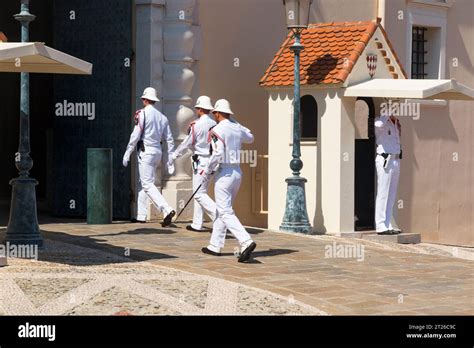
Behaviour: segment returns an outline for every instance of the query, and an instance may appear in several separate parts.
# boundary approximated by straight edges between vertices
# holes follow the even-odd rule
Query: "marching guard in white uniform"
[[[213,108],[210,97],[202,96],[197,100],[195,107],[198,115],[198,120],[191,123],[188,129],[188,135],[172,155],[172,161],[182,157],[190,148],[193,152],[192,160],[193,170],[193,191],[196,192],[194,208],[193,220],[192,224],[187,226],[186,229],[192,231],[201,231],[203,223],[203,209],[213,222],[216,214],[216,204],[209,196],[207,192],[210,181],[203,180],[203,176],[199,174],[208,166],[211,155],[210,150],[210,146],[208,137],[210,129],[216,126],[216,122],[208,115]]]
[[[400,172],[400,161],[402,154],[400,138],[401,132],[401,126],[399,121],[396,117],[388,115],[383,115],[375,119],[375,130],[377,149],[376,163],[377,177],[377,190],[375,220],[376,230],[378,234],[385,235],[398,234],[402,232],[398,229],[394,229],[391,223],[394,205],[396,198]]]
[[[170,158],[174,149],[174,143],[168,120],[165,116],[154,107],[155,102],[159,101],[154,88],[148,87],[144,92],[142,99],[144,108],[136,112],[135,119],[135,127],[123,159],[123,166],[127,167],[132,153],[137,149],[139,177],[140,177],[138,200],[138,208],[137,221],[142,223],[146,222],[147,215],[148,199],[163,213],[164,217],[162,224],[163,227],[170,225],[175,214],[175,210],[169,206],[155,185],[155,174],[158,166],[162,159],[162,148],[161,141],[166,140],[168,152]],[[171,161],[168,164],[168,172],[171,174],[175,171]]]
[[[231,232],[238,241],[240,245],[240,253],[239,262],[244,262],[249,260],[256,245],[235,214],[232,205],[233,201],[236,197],[241,184],[242,174],[240,167],[240,154],[242,143],[253,143],[254,137],[250,130],[230,119],[230,117],[233,113],[227,100],[222,99],[216,102],[213,112],[218,123],[210,132],[210,138],[213,148],[213,152],[207,168],[200,173],[204,178],[204,180],[209,181],[212,174],[217,170],[215,181],[215,196],[217,208],[217,216],[213,226],[212,236],[208,247],[202,248],[202,252],[211,255],[220,256],[225,243],[225,239],[227,230]]]

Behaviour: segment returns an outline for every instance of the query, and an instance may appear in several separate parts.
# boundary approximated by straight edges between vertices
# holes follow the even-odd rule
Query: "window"
[[[427,29],[422,27],[414,26],[412,29],[412,71],[411,75],[412,79],[425,79],[427,76],[426,70],[427,63],[426,59],[427,55],[426,46],[427,41],[425,36]]]
[[[306,95],[301,98],[300,128],[301,140],[305,141],[316,140],[318,132],[318,116],[317,103],[314,97],[310,95]]]
[[[411,77],[414,79],[437,79],[441,78],[441,66],[440,68],[441,60],[441,28],[433,27],[412,26],[412,52]]]
[[[406,66],[410,77],[414,79],[444,79],[446,75],[446,59],[447,15],[450,1],[445,2],[441,2],[433,0],[411,0],[408,5],[408,16],[409,28],[406,32],[407,48],[407,62]]]

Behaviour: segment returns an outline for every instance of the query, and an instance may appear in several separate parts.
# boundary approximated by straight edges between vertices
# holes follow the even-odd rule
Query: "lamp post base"
[[[312,233],[312,228],[308,218],[306,207],[305,188],[306,179],[298,176],[294,176],[286,179],[288,185],[287,190],[286,208],[282,224],[280,226],[280,230],[289,232],[309,234]]]
[[[12,193],[10,217],[6,235],[6,241],[11,245],[36,245],[40,248],[43,244],[43,239],[40,233],[37,216],[36,201],[35,187],[38,183],[35,179],[29,178],[20,178],[22,177],[10,180],[10,185],[12,185]]]

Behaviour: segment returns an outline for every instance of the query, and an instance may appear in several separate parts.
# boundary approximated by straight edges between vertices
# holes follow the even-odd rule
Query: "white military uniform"
[[[376,228],[376,232],[382,232],[394,229],[391,223],[394,205],[396,198],[400,172],[400,155],[401,151],[400,134],[397,124],[395,124],[390,120],[388,114],[375,119],[375,131],[377,147],[376,166],[378,183],[377,190],[375,220]],[[389,157],[385,159],[381,154],[389,154]]]
[[[214,223],[210,244],[207,248],[215,253],[219,253],[225,244],[226,231],[229,230],[238,241],[241,247],[241,251],[245,250],[253,242],[250,236],[234,213],[232,205],[241,185],[242,175],[240,167],[240,151],[243,143],[253,143],[254,137],[250,130],[233,121],[227,120],[223,120],[209,132],[213,148],[213,152],[208,166],[204,171],[203,175],[209,175],[217,170],[215,181],[215,196],[217,208],[217,217]]]
[[[216,214],[216,204],[209,196],[207,192],[210,181],[203,180],[203,176],[199,174],[208,166],[211,157],[210,150],[210,146],[209,133],[210,129],[216,126],[216,122],[208,115],[206,114],[199,117],[199,119],[191,123],[188,129],[188,135],[177,149],[174,154],[173,158],[179,158],[190,148],[194,154],[198,156],[197,162],[193,162],[193,191],[194,193],[201,184],[201,187],[195,196],[195,201],[193,219],[192,227],[197,230],[201,230],[203,223],[203,209],[214,222]]]
[[[164,139],[167,143],[167,152],[171,155],[174,149],[174,143],[168,120],[164,115],[151,105],[149,105],[137,112],[135,118],[136,125],[130,139],[126,152],[123,159],[129,161],[131,155],[135,150],[140,139],[144,141],[145,152],[140,151],[137,153],[138,159],[138,167],[140,179],[139,187],[137,220],[146,221],[147,215],[148,199],[166,216],[173,210],[165,200],[155,185],[155,174],[158,166],[162,159],[162,147],[161,143]]]

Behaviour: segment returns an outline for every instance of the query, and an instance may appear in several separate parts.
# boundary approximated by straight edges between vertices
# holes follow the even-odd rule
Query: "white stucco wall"
[[[472,173],[474,172],[474,141],[472,136],[474,129],[474,103],[467,101],[452,101],[443,106],[422,104],[420,118],[416,120],[409,117],[402,117],[402,141],[404,149],[399,188],[399,198],[404,205],[399,211],[399,226],[406,231],[420,233],[424,242],[453,245],[474,246],[474,182]],[[456,0],[451,7],[443,10],[447,16],[447,27],[445,47],[446,58],[439,70],[445,70],[445,78],[452,78],[471,87],[474,87],[474,16],[474,2],[470,0]],[[386,4],[386,29],[389,34],[393,44],[408,73],[410,68],[410,13],[409,2],[405,0],[389,0]],[[434,6],[424,6],[426,15],[433,13]],[[399,20],[396,14],[400,10],[405,12],[404,20]],[[421,13],[418,5],[417,13]],[[435,11],[441,12],[441,7]]]
[[[286,186],[285,179],[291,175],[291,171],[289,167],[289,162],[291,159],[291,148],[289,145],[291,141],[291,116],[293,93],[289,90],[274,90],[270,92],[268,104],[269,108],[268,128],[269,144],[268,180],[270,189],[268,193],[268,229],[278,230],[284,214],[286,198]]]
[[[328,89],[308,88],[302,88],[301,96],[311,95],[315,98],[318,105],[318,140],[316,144],[312,142],[302,142],[301,151],[304,165],[301,175],[308,180],[306,187],[306,196],[308,216],[315,233],[336,233],[353,231],[354,225],[353,215],[354,211],[354,139],[355,135],[353,114],[355,98],[347,98],[341,99],[341,90],[332,88]],[[274,89],[269,92],[269,186],[269,228],[278,230],[283,218],[286,199],[286,184],[285,179],[292,175],[289,166],[292,150],[292,111],[293,91],[289,89]]]

